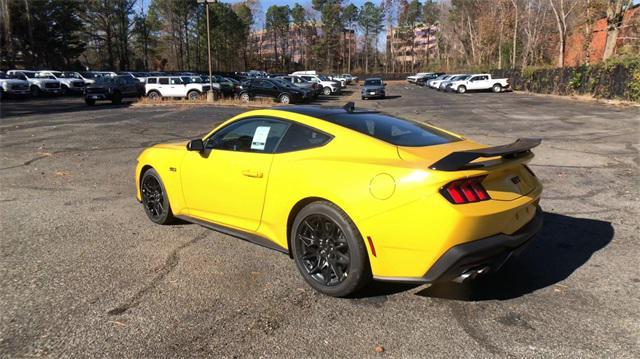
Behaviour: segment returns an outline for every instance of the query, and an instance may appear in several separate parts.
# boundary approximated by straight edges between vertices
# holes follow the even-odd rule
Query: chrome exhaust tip
[[[485,274],[485,273],[489,272],[490,268],[487,266],[483,266],[485,267],[471,269],[466,271],[459,276],[453,279],[453,282],[459,283],[463,283],[467,281],[471,280],[475,278],[479,275]]]

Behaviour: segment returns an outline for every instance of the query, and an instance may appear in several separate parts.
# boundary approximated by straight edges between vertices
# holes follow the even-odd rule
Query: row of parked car
[[[346,85],[358,79],[352,76],[330,78],[314,71],[305,71],[288,74],[270,74],[262,73],[239,76],[235,78],[216,75],[211,77],[194,73],[166,74],[141,78],[134,76],[120,75],[104,79],[86,87],[85,96],[85,102],[90,105],[100,100],[106,100],[118,103],[124,98],[145,96],[152,100],[159,100],[163,98],[185,98],[194,101],[211,90],[215,97],[234,97],[246,102],[259,98],[269,98],[284,104],[309,102],[317,98],[321,95],[339,95]]]
[[[407,77],[407,81],[417,85],[424,86],[442,91],[451,91],[459,93],[465,93],[468,91],[485,91],[490,90],[497,93],[505,91],[510,89],[509,78],[493,78],[491,74],[486,73],[472,74],[449,74],[428,72],[430,73],[420,73]]]
[[[92,105],[97,101],[104,100],[119,103],[124,98],[129,98],[146,96],[152,100],[158,100],[164,98],[183,98],[194,100],[211,90],[216,97],[236,97],[246,101],[262,97],[272,98],[284,103],[293,103],[310,101],[321,95],[338,95],[348,84],[358,81],[357,77],[347,74],[327,76],[314,71],[300,71],[289,74],[271,74],[261,71],[238,72],[212,76],[191,72],[118,72],[94,71],[80,72],[44,70],[10,70],[5,73],[0,71],[0,96],[32,96],[74,94],[83,94],[87,104]]]

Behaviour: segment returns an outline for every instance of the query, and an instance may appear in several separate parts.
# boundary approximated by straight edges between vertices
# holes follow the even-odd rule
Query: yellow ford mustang
[[[511,255],[522,250],[542,225],[542,213],[538,205],[542,186],[526,164],[533,156],[531,151],[541,140],[521,139],[505,146],[487,147],[442,129],[376,112],[356,110],[350,102],[345,107],[291,106],[246,112],[226,121],[205,136],[188,142],[160,144],[144,150],[139,156],[136,171],[137,196],[148,216],[155,223],[168,224],[176,217],[286,253],[293,259],[305,280],[316,290],[332,296],[346,296],[359,289],[371,279],[425,283],[469,279],[486,272],[500,268]]]

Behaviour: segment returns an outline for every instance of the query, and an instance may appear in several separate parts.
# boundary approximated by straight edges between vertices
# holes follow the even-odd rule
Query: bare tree
[[[549,2],[556,20],[559,39],[559,49],[557,66],[564,67],[565,59],[565,51],[567,32],[567,20],[568,18],[581,0],[549,0]]]
[[[518,23],[518,5],[517,0],[511,0],[511,2],[514,8],[514,13],[513,17],[514,19],[513,40],[511,59],[511,68],[515,68],[516,59],[517,51],[517,45]]]
[[[607,10],[607,34],[605,48],[603,56],[603,60],[609,59],[614,53],[618,36],[619,30],[622,24],[625,11],[632,5],[632,0],[609,0]]]

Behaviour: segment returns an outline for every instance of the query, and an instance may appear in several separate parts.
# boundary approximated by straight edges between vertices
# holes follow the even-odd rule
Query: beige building
[[[307,28],[300,31],[294,26],[290,27],[286,41],[285,55],[292,64],[301,64],[304,62],[305,52],[309,49],[308,38],[317,39],[321,37],[322,31],[319,27],[314,30],[313,28],[309,29]],[[261,30],[251,33],[251,39],[254,50],[263,63],[268,67],[275,64],[276,50],[280,61],[282,58],[283,46],[280,39],[277,39],[277,49],[275,48],[273,36],[266,30]],[[340,37],[340,46],[342,50],[343,57],[342,62],[347,62],[350,46],[352,61],[355,61],[356,45],[356,35],[354,30],[345,29]],[[310,30],[313,34],[309,37]]]
[[[440,28],[436,25],[428,26],[420,23],[411,34],[411,29],[404,27],[392,27],[387,33],[387,51],[390,53],[397,64],[412,64],[419,66],[427,63],[427,57],[431,60],[437,56],[438,47],[437,46],[437,34]]]

